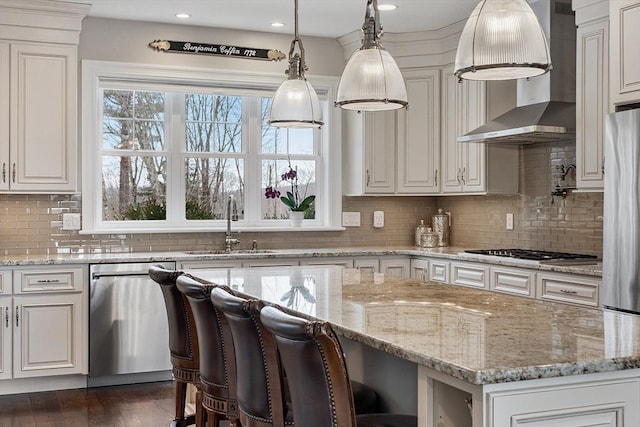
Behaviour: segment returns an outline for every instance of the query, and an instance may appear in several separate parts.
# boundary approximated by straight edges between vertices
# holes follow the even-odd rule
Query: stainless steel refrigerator
[[[609,114],[605,119],[605,168],[603,250],[603,273],[601,293],[602,301],[604,307],[640,314],[640,108]]]

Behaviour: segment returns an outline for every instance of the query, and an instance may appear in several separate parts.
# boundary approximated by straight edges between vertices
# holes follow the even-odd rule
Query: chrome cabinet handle
[[[461,173],[461,169],[459,167],[457,175],[457,180],[458,184],[461,184],[461,176],[460,178]]]
[[[15,316],[16,320],[16,327],[20,326],[19,325],[19,307],[20,306],[16,305],[16,312]]]
[[[370,173],[368,169],[366,172],[366,187],[368,187],[370,183]]]
[[[16,180],[16,165],[14,161],[13,165],[12,176],[12,180],[15,184]]]
[[[7,163],[3,162],[2,175],[2,182],[5,183],[6,183],[6,172],[7,174],[6,168],[6,164]]]
[[[462,175],[461,173],[462,179],[462,183],[463,185],[466,184],[465,179],[466,167],[463,167],[462,170]]]
[[[578,292],[577,291],[562,289],[560,289],[560,292],[566,294],[572,294],[570,295],[578,294]]]
[[[9,309],[7,305],[5,308],[5,327],[8,328],[9,326]]]
[[[437,188],[438,184],[438,169],[436,169],[435,172],[434,177],[435,185]]]

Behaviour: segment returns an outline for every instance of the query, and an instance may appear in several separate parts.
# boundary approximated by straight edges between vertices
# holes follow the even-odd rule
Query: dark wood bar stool
[[[185,274],[177,278],[177,288],[187,299],[194,316],[200,352],[200,385],[202,392],[202,406],[207,413],[207,427],[217,427],[225,420],[229,420],[231,427],[238,426],[238,411],[236,387],[236,377],[237,373],[234,352],[234,346],[232,334],[226,319],[210,302],[210,295],[215,286],[210,284],[204,284]]]
[[[271,332],[275,337],[290,391],[295,425],[307,427],[338,427],[347,426],[370,427],[417,427],[417,417],[409,415],[391,414],[365,414],[356,416],[347,369],[341,345],[335,333],[327,322],[311,321],[285,313],[274,307],[269,306],[262,308],[260,316],[263,326]]]
[[[199,374],[199,349],[196,329],[192,312],[190,307],[184,296],[180,293],[176,286],[176,280],[183,272],[164,269],[160,266],[150,266],[148,273],[151,278],[160,285],[163,295],[168,318],[170,359],[172,364],[176,387],[175,398],[175,417],[171,425],[182,427],[193,424],[200,426],[204,425],[203,413],[201,409],[200,400],[201,396]],[[185,416],[186,396],[188,383],[196,387],[196,415]]]
[[[253,299],[246,299],[232,294],[230,290],[218,287],[211,291],[211,303],[224,314],[228,321],[233,335],[237,367],[239,419],[243,427],[280,427],[294,424],[291,415],[287,407],[281,369],[276,344],[273,337],[261,324],[259,317],[261,301]]]

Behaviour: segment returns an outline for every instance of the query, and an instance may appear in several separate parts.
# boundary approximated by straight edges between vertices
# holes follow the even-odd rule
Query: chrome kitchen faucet
[[[231,229],[231,221],[238,221],[237,204],[233,195],[229,195],[227,202],[227,225],[225,237],[225,253],[231,253],[232,247],[239,244],[240,240],[236,238],[232,238]]]

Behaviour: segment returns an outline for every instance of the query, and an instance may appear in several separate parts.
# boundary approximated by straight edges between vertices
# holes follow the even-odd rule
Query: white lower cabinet
[[[410,261],[410,278],[420,280],[425,282],[429,280],[429,260],[420,258],[412,258]]]
[[[519,268],[514,268],[498,266],[499,267],[491,266],[490,271],[490,290],[498,292],[533,298],[535,297],[536,281],[536,272]]]
[[[312,266],[335,265],[342,266],[346,268],[353,268],[354,264],[353,258],[345,257],[314,257],[310,258],[304,258],[300,260],[300,266]]]
[[[0,329],[0,380],[11,378],[12,372],[11,364],[12,332],[12,321],[10,313],[12,313],[11,297],[7,296],[0,296],[0,308],[2,315],[2,325]]]
[[[538,298],[546,300],[583,305],[584,306],[599,307],[599,288],[601,280],[594,278],[587,277],[570,274],[539,272],[537,275],[537,284]]]
[[[429,263],[429,280],[434,282],[445,283],[449,283],[449,276],[450,262],[437,259],[431,259]]]
[[[48,266],[16,269],[11,277],[11,270],[2,270],[4,296],[0,295],[0,308],[2,312],[0,379],[38,377],[88,373],[88,314],[84,282],[88,272],[85,267],[55,267]],[[13,280],[13,292],[8,291]]]
[[[489,285],[489,265],[478,263],[456,262],[451,262],[450,267],[450,282],[451,284],[483,289],[488,289]]]
[[[368,271],[374,273],[380,272],[380,267],[379,258],[375,257],[358,257],[354,259],[354,268],[364,271]]]
[[[410,260],[406,257],[381,257],[380,260],[380,272],[386,275],[386,276],[403,277],[407,278],[410,277]]]
[[[491,420],[488,425],[495,427],[610,427],[637,426],[640,419],[640,380],[635,378],[612,381],[595,381],[590,383],[559,385],[490,393],[488,398]]]

